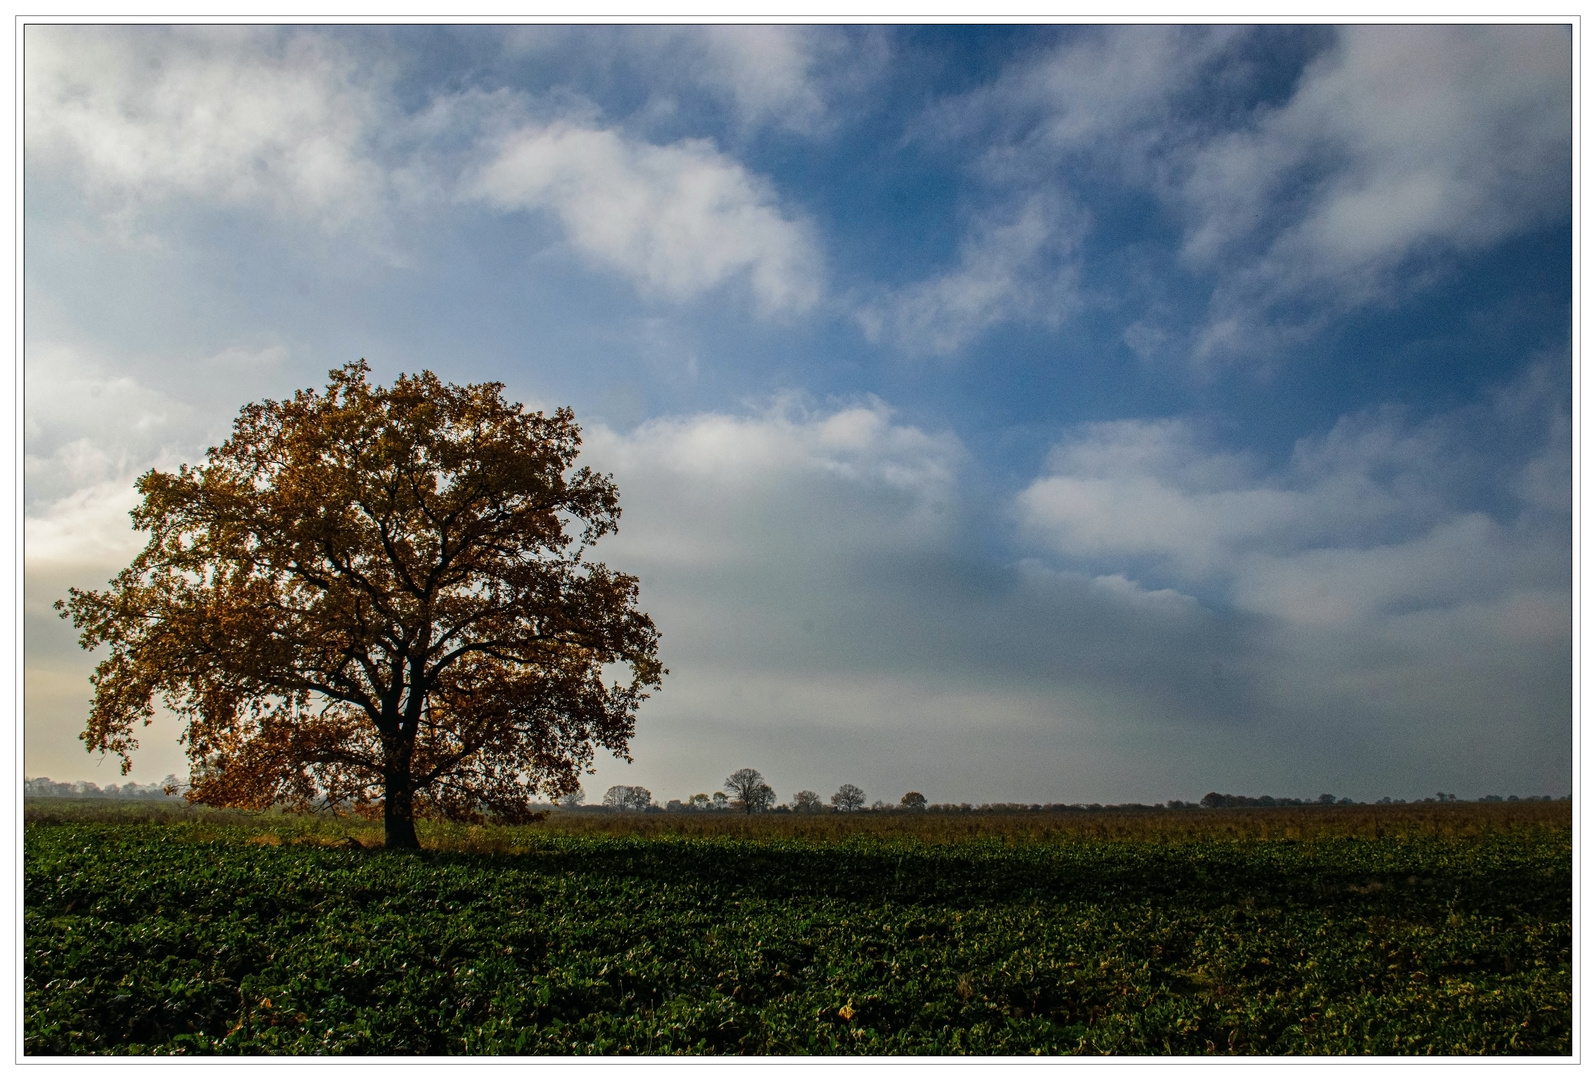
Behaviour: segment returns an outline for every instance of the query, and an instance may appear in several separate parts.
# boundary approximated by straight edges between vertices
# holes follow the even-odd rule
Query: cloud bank
[[[1526,790],[1555,781],[1537,765],[1566,754],[1571,642],[1566,478],[1555,489],[1562,511],[1541,501],[1548,487],[1524,480],[1567,458],[1567,417],[1527,379],[1479,408],[1495,422],[1539,432],[1533,446],[1500,478],[1496,513],[1477,510],[1458,449],[1482,415],[1475,409],[1414,426],[1390,410],[1346,417],[1327,433],[1302,440],[1282,470],[1206,441],[1192,420],[1125,421],[1079,427],[1012,503],[1016,527],[1038,544],[1036,556],[994,560],[971,544],[985,515],[959,441],[902,424],[880,403],[831,411],[699,416],[645,425],[629,436],[596,431],[590,453],[620,481],[628,513],[611,558],[642,574],[646,601],[666,629],[666,656],[685,673],[659,701],[658,760],[669,761],[672,729],[696,733],[684,745],[720,745],[731,760],[775,755],[808,787],[845,780],[821,775],[838,739],[852,740],[872,783],[913,784],[913,768],[970,754],[969,741],[1025,730],[1027,755],[987,748],[981,779],[1042,791],[1051,783],[1092,792],[1092,774],[1133,744],[1147,783],[1194,768],[1293,791],[1324,775],[1326,753],[1345,756],[1333,785],[1370,798],[1428,776],[1489,773]],[[1488,760],[1503,716],[1513,716],[1519,740],[1504,759]]]

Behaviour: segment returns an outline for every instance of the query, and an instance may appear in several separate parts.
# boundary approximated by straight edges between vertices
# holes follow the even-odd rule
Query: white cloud
[[[584,72],[585,81],[601,83],[623,78],[647,85],[649,98],[637,117],[668,122],[685,110],[705,106],[725,109],[741,135],[772,129],[807,136],[823,136],[846,118],[845,104],[858,101],[880,74],[890,54],[886,36],[878,27],[831,27],[807,25],[737,25],[602,27],[517,27],[505,34],[506,51],[518,61],[533,59],[544,71],[555,65]]]
[[[28,348],[25,360],[24,422],[25,426],[25,494],[29,508],[62,499],[108,481],[126,481],[165,456],[170,445],[189,441],[194,411],[188,404],[151,388],[130,375],[118,373],[66,346],[43,343]]]
[[[113,205],[133,206],[170,198],[196,198],[226,204],[261,204],[335,228],[365,216],[386,198],[384,170],[373,160],[371,138],[383,115],[382,99],[370,76],[332,35],[266,31],[247,27],[164,28],[150,27],[29,26],[25,36],[24,115],[28,164],[68,168],[88,189]]]
[[[128,513],[138,503],[135,479],[150,467],[173,467],[186,456],[191,461],[202,433],[195,427],[201,418],[197,409],[75,348],[51,343],[30,346],[25,357],[24,558],[27,573],[104,579],[117,571],[143,546],[146,535],[133,531]],[[248,353],[231,349],[220,358],[224,364]]]
[[[1344,419],[1322,437],[1300,440],[1289,462],[1278,469],[1210,447],[1190,423],[1173,419],[1084,425],[1053,453],[1048,471],[1019,494],[1015,508],[1023,527],[1067,566],[1095,571],[1094,586],[1155,596],[1149,580],[1173,588],[1164,606],[1192,591],[1237,635],[1213,659],[1216,683],[1240,670],[1246,691],[1230,702],[1238,722],[1272,728],[1273,755],[1295,744],[1309,760],[1340,752],[1372,775],[1476,775],[1489,784],[1565,784],[1559,763],[1567,738],[1572,620],[1569,491],[1563,483],[1571,449],[1557,399],[1536,370],[1486,404],[1413,427],[1391,409]],[[1488,471],[1471,452],[1484,432],[1525,440],[1511,452],[1487,451]],[[1478,748],[1500,743],[1504,724],[1516,733],[1511,759],[1494,760]]]
[[[983,149],[971,158],[972,173],[984,187],[985,205],[964,232],[957,267],[864,304],[856,315],[872,340],[888,340],[907,350],[946,355],[957,351],[994,326],[1017,321],[1056,327],[1083,305],[1077,250],[1090,225],[1086,212],[1069,192],[1070,174],[1059,165],[1062,157],[1085,153],[1106,154],[1129,166],[1162,144],[1173,102],[1235,34],[1229,29],[1141,27],[1106,32],[1072,31],[1058,45],[1015,62],[993,84],[932,107],[916,126],[920,135],[934,141],[969,141]]]
[[[1565,214],[1570,193],[1571,57],[1568,29],[1554,26],[1342,27],[1336,47],[1310,65],[1289,102],[1261,116],[1254,127],[1216,139],[1198,152],[1181,193],[1199,216],[1185,247],[1192,258],[1206,258],[1278,219],[1279,203],[1296,202],[1302,209],[1271,244],[1276,260],[1288,260],[1303,273],[1338,278],[1383,265],[1432,240],[1469,248],[1491,243],[1530,224]]]
[[[1123,576],[1059,572],[1031,562],[1009,567],[969,548],[979,510],[966,477],[967,453],[955,437],[902,423],[878,400],[815,409],[789,398],[744,416],[712,413],[649,422],[625,435],[595,424],[587,430],[583,461],[614,475],[625,510],[619,535],[603,540],[594,555],[642,579],[642,604],[662,628],[662,656],[673,673],[639,726],[638,768],[600,767],[601,783],[713,785],[729,769],[750,763],[792,789],[845,781],[940,791],[945,798],[1056,797],[1107,797],[1103,768],[1139,719],[1165,724],[1176,701],[1188,712],[1211,708],[1202,691],[1191,692],[1188,653],[1198,652],[1197,678],[1211,680],[1206,654],[1228,635],[1194,599],[1169,589],[1147,589]],[[1166,767],[1149,759],[1139,769],[1145,783]]]
[[[1247,555],[1237,565],[1234,601],[1238,607],[1303,625],[1347,627],[1389,614],[1400,614],[1415,609],[1447,607],[1508,588],[1521,562],[1545,554],[1524,549],[1524,540],[1480,513],[1462,513],[1439,523],[1429,532],[1403,542],[1365,547],[1322,547],[1282,555]]]
[[[128,359],[48,341],[27,348],[24,366],[24,477],[26,557],[27,567],[70,564],[108,575],[120,567],[142,545],[126,514],[139,501],[133,484],[149,468],[171,469],[200,459],[208,442],[219,442],[235,404],[228,393],[225,411],[205,399],[209,385],[182,398],[153,387]],[[283,347],[233,347],[191,363],[169,362],[169,368],[187,368],[198,381],[234,387],[261,370],[280,366],[288,354]]]
[[[675,302],[692,298],[745,275],[757,305],[764,314],[806,311],[822,294],[822,261],[810,224],[781,207],[771,184],[701,138],[654,145],[605,124],[596,106],[567,92],[538,99],[508,88],[439,93],[411,111],[402,106],[389,61],[339,34],[240,28],[29,27],[25,92],[26,150],[35,181],[68,176],[94,199],[101,218],[125,224],[140,212],[162,206],[219,206],[267,211],[339,235],[355,228],[401,263],[392,214],[429,213],[462,198],[505,211],[546,210],[560,223],[572,248],[598,265],[622,272],[650,294]],[[805,34],[772,27],[755,34],[708,33],[697,39],[710,66],[750,118],[780,116],[797,125],[819,123],[822,107],[807,74],[816,46]]]
[[[1212,634],[1197,602],[1168,589],[1146,589],[1120,575],[1061,574],[1031,562],[1008,567],[970,549],[981,511],[966,482],[967,452],[956,438],[898,422],[880,401],[813,411],[788,400],[751,415],[704,414],[648,423],[624,435],[602,427],[589,428],[584,458],[616,478],[625,512],[619,536],[605,539],[598,552],[607,562],[641,576],[645,604],[667,634],[667,664],[749,673],[749,678],[801,674],[820,681],[868,672],[893,680],[930,679],[950,693],[1041,695],[1057,683],[1059,658],[1116,653],[1121,642],[1144,655],[1169,650],[1168,639]],[[1162,693],[1160,676],[1130,693]],[[852,714],[862,722],[869,712],[861,698]],[[1092,639],[1109,626],[1113,643]]]
[[[905,287],[861,308],[857,316],[871,341],[885,339],[906,350],[945,355],[957,351],[989,328],[1015,319],[1056,326],[1079,306],[1077,270],[1069,260],[1086,228],[1085,213],[1059,193],[1038,194],[1003,213],[986,213],[971,228],[961,244],[959,266],[943,274]]]
[[[822,28],[790,25],[740,26],[721,25],[697,28],[693,33],[702,37],[706,63],[694,69],[697,79],[728,92],[745,124],[776,123],[799,132],[813,133],[828,127],[826,88],[816,73],[827,38]]]
[[[1183,574],[1197,577],[1223,566],[1235,543],[1286,529],[1299,521],[1309,500],[1296,493],[1260,489],[1198,494],[1187,493],[1148,477],[1115,481],[1054,475],[1034,482],[1022,495],[1021,504],[1028,524],[1036,531],[1047,531],[1049,541],[1066,555],[1092,557],[1162,557],[1173,561]]]
[[[1268,479],[1248,456],[1208,449],[1189,422],[1172,419],[1157,421],[1118,421],[1085,425],[1049,456],[1049,473],[1032,482],[1017,499],[1024,526],[1061,554],[1089,560],[1149,560],[1190,582],[1230,573],[1239,554],[1261,550],[1287,550],[1410,515],[1414,509],[1370,476],[1374,469],[1391,464],[1391,449],[1372,437],[1360,458],[1344,453],[1342,467],[1331,470],[1318,464],[1336,451],[1324,448],[1346,440],[1333,435],[1322,444],[1300,445],[1295,477]]]
[[[481,172],[467,183],[466,193],[502,210],[545,210],[558,218],[574,248],[600,265],[627,274],[646,291],[674,300],[688,300],[746,272],[759,307],[767,313],[807,310],[818,301],[821,289],[820,256],[806,224],[783,213],[769,184],[703,140],[686,140],[663,147],[631,139],[614,130],[557,122],[523,128],[505,137]]]
[[[147,535],[133,530],[128,514],[139,502],[131,474],[82,487],[26,516],[23,554],[29,570],[81,567],[88,573],[113,574],[143,548]]]
[[[1111,28],[1072,28],[1053,47],[1020,57],[987,86],[934,107],[922,123],[924,128],[956,138],[977,138],[990,147],[981,163],[989,177],[1036,184],[1056,180],[1059,153],[1102,152],[1139,172],[1147,155],[1177,135],[1173,119],[1182,95],[1239,35],[1237,28],[1140,26]]]
[[[1571,46],[1567,28],[1553,26],[1363,26],[1341,28],[1336,46],[1309,65],[1289,102],[1260,114],[1252,125],[1205,142],[1183,165],[1173,196],[1191,217],[1183,254],[1194,264],[1221,269],[1212,322],[1198,351],[1244,353],[1271,306],[1312,295],[1314,305],[1343,311],[1412,286],[1399,275],[1408,260],[1437,252],[1477,250],[1532,226],[1567,216],[1571,191]]]
[[[1211,311],[1188,343],[1198,361],[1271,354],[1311,333],[1327,317],[1418,288],[1431,278],[1436,257],[1479,250],[1531,227],[1566,218],[1571,194],[1571,39],[1566,26],[1353,26],[1337,28],[1332,46],[1309,63],[1284,103],[1237,110],[1231,98],[1254,65],[1236,50],[1249,40],[1239,28],[1131,27],[1067,32],[1055,47],[1017,59],[989,85],[930,109],[920,128],[985,147],[976,170],[1003,201],[1055,190],[1073,174],[1112,172],[1160,199],[1184,230],[1181,252],[1187,267],[1213,281]],[[1134,321],[1126,339],[1140,353],[1164,352],[1166,331]]]
[[[1431,571],[1473,581],[1493,578],[1486,568],[1506,566],[1500,544],[1522,552],[1528,540],[1514,532],[1519,514],[1538,514],[1536,530],[1567,513],[1568,430],[1562,413],[1535,370],[1521,382],[1539,399],[1532,405],[1503,393],[1494,404],[1411,425],[1393,408],[1346,416],[1321,437],[1300,439],[1284,467],[1269,469],[1252,456],[1214,448],[1193,424],[1182,419],[1126,420],[1081,425],[1049,455],[1047,470],[1015,499],[1019,521],[1032,537],[1063,556],[1108,569],[1134,562],[1178,583],[1231,583],[1237,597],[1283,594],[1277,573],[1316,571],[1351,610],[1367,611],[1367,601],[1352,599],[1349,582],[1355,577],[1400,605],[1399,583],[1437,582]],[[1530,442],[1501,476],[1488,475],[1472,454],[1480,427]],[[1470,499],[1518,506],[1505,526],[1461,503]],[[1383,579],[1371,571],[1375,565],[1387,567]]]
[[[890,408],[876,400],[832,411],[812,411],[790,396],[755,415],[706,414],[649,421],[625,436],[600,426],[586,432],[587,452],[598,466],[616,474],[627,510],[622,535],[605,544],[644,564],[705,570],[765,567],[777,574],[840,558],[854,560],[872,552],[934,549],[948,541],[957,523],[956,480],[966,454],[957,439],[893,422]]]
[[[202,368],[228,375],[248,374],[263,371],[275,371],[281,369],[289,357],[289,352],[285,347],[278,345],[259,349],[235,346],[223,350],[200,361]]]

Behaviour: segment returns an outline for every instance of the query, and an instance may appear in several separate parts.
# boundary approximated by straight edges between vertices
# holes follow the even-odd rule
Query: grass
[[[1063,842],[1081,840],[1192,842],[1209,840],[1314,842],[1322,838],[1400,839],[1427,836],[1459,839],[1499,834],[1533,833],[1570,826],[1572,805],[1568,801],[1485,803],[1432,803],[1264,808],[963,813],[864,812],[851,814],[628,813],[554,810],[546,821],[528,826],[463,825],[437,821],[417,823],[423,846],[431,850],[513,854],[546,836],[795,840],[832,844],[867,838],[909,840],[935,845],[997,838],[1009,842]],[[26,800],[23,818],[27,824],[137,823],[254,826],[288,844],[302,838],[335,841],[351,836],[367,847],[382,846],[381,821],[356,817],[220,810],[171,800],[147,801],[47,798]]]
[[[557,814],[541,825],[515,829],[425,824],[420,855],[339,846],[380,836],[372,823],[279,815],[227,815],[168,807],[46,805],[26,808],[24,1030],[26,1053],[1009,1054],[1569,1054],[1571,1045],[1571,835],[1568,804],[1466,804],[1089,814],[766,816]]]

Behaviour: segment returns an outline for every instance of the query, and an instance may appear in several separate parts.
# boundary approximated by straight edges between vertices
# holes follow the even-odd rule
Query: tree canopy
[[[806,789],[795,793],[790,804],[793,811],[803,813],[812,813],[820,811],[823,805],[817,793]]]
[[[638,786],[614,785],[607,790],[601,804],[613,809],[643,812],[655,807],[650,789]]]
[[[731,774],[725,781],[725,785],[731,792],[733,804],[747,813],[763,812],[775,802],[774,792],[757,770],[750,768],[742,768]]]
[[[662,682],[657,629],[637,606],[638,580],[586,559],[587,548],[615,529],[621,510],[612,479],[575,466],[581,434],[568,408],[546,416],[505,400],[502,383],[447,385],[429,371],[374,388],[362,361],[331,372],[328,388],[244,406],[226,443],[208,450],[206,464],[140,476],[134,526],[151,534],[146,547],[103,591],[74,590],[56,606],[79,628],[83,648],[110,647],[92,678],[95,697],[82,739],[90,749],[120,755],[127,773],[138,725],[150,723],[157,697],[184,720],[193,801],[230,807],[327,804],[383,812],[389,846],[416,847],[415,816],[525,818],[534,792],[570,793],[600,746],[626,758],[639,704]],[[624,664],[630,678],[605,684],[605,669]]]
[[[845,782],[831,798],[832,805],[839,811],[855,811],[861,809],[865,804],[866,796],[864,791],[856,785]]]

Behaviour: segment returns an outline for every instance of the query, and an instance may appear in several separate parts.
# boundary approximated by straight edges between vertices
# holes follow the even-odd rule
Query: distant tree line
[[[724,790],[696,793],[685,799],[671,799],[663,807],[657,803],[649,789],[639,786],[615,785],[606,790],[599,808],[618,811],[682,813],[704,812],[779,813],[820,813],[857,811],[864,807],[865,793],[855,785],[846,782],[831,797],[829,805],[823,803],[817,793],[806,790],[795,793],[789,804],[777,803],[775,793],[759,771],[751,768],[742,768],[732,773],[723,783]],[[563,801],[564,806],[581,809],[582,792],[579,788]]]
[[[1365,805],[1348,797],[1338,797],[1328,793],[1322,794],[1315,799],[1302,799],[1267,796],[1251,797],[1210,792],[1197,804],[1205,808],[1318,806],[1345,805]],[[1482,802],[1553,801],[1553,796],[1516,796],[1485,795],[1476,801]],[[1454,803],[1460,801],[1454,793],[1438,792],[1434,795],[1412,801],[1416,803]],[[1373,805],[1407,805],[1409,800],[1387,797],[1377,799]],[[1167,805],[1174,807],[1190,805],[1172,801]]]
[[[895,804],[880,800],[868,804],[864,789],[846,782],[826,801],[813,790],[800,790],[786,803],[777,803],[774,792],[758,770],[743,767],[726,778],[723,791],[695,794],[684,799],[672,799],[660,806],[647,788],[619,785],[608,788],[599,807],[582,807],[580,788],[563,803],[572,808],[661,813],[716,812],[802,814],[913,812],[944,813],[1043,813],[1251,807],[1297,807],[1363,805],[1351,798],[1325,793],[1314,799],[1264,795],[1256,797],[1210,792],[1196,803],[1173,799],[1165,803],[1045,803],[992,802],[988,803],[930,803],[921,792],[908,791]],[[1478,801],[1551,801],[1552,796],[1490,796]],[[1457,802],[1456,795],[1440,792],[1416,802]],[[1406,804],[1407,800],[1384,797],[1376,805]]]
[[[775,792],[756,769],[743,768],[726,777],[723,791],[693,794],[686,799],[671,799],[661,807],[647,787],[611,785],[597,806],[585,804],[585,793],[579,785],[557,802],[565,809],[660,813],[695,813],[699,812],[805,814],[923,812],[928,813],[1040,813],[1161,810],[1173,809],[1363,805],[1350,798],[1326,793],[1312,799],[1263,795],[1255,797],[1211,792],[1195,803],[1175,799],[1156,804],[1046,803],[991,802],[987,803],[931,803],[918,791],[906,792],[895,804],[879,800],[869,804],[863,788],[846,782],[825,801],[813,790],[798,790],[786,804],[776,802]],[[99,786],[89,781],[58,782],[44,776],[23,781],[26,797],[56,797],[98,799],[144,799],[181,798],[187,784],[171,773],[158,783]],[[1485,795],[1478,802],[1553,801],[1553,796]],[[1456,794],[1439,792],[1414,803],[1458,802]],[[1381,797],[1374,805],[1406,805],[1409,800]]]
[[[1211,791],[1200,800],[1199,805],[1205,808],[1259,807],[1324,805],[1353,805],[1354,801],[1348,797],[1339,798],[1329,793],[1322,794],[1316,799],[1304,799],[1284,797],[1265,796],[1254,797],[1223,794]]]
[[[181,798],[181,791],[188,785],[170,773],[160,783],[142,784],[131,782],[118,785],[114,783],[103,788],[89,781],[58,782],[46,777],[29,778],[24,780],[24,795],[28,797],[59,797],[101,799],[136,799]]]

